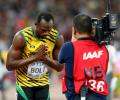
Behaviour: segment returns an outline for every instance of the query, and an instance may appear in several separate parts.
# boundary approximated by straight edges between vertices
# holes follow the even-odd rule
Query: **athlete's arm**
[[[56,71],[58,71],[58,72],[61,71],[63,69],[63,64],[61,64],[58,62],[58,53],[59,53],[60,49],[62,47],[62,45],[64,43],[64,39],[62,35],[59,36],[56,42],[56,45],[53,53],[53,59],[51,59],[49,57],[47,57],[47,60],[45,62],[48,66],[56,70]],[[54,60],[53,60],[54,59]]]
[[[39,51],[39,52],[32,56],[28,58],[24,59],[22,57],[23,50],[25,46],[25,42],[24,37],[20,34],[16,34],[14,37],[11,47],[10,47],[8,52],[7,57],[6,67],[9,71],[17,69],[21,67],[29,64],[37,60],[41,60],[42,56],[45,55],[46,48],[44,45]]]

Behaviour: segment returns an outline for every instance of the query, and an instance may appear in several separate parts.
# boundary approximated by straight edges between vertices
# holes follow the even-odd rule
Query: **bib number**
[[[100,92],[103,92],[104,90],[104,81],[100,81],[96,82],[95,80],[89,80],[88,82],[90,85],[90,87],[93,91],[95,89]]]
[[[44,74],[48,72],[48,70],[46,66],[43,62],[37,61],[39,62],[34,62],[31,64],[29,64],[27,73],[29,77],[34,78],[39,78],[43,77]]]

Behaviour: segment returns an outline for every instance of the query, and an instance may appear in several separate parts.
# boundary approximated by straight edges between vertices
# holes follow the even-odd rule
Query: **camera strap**
[[[79,100],[86,100],[86,95],[88,91],[88,89],[85,85],[81,88],[80,93],[80,95],[81,99]]]

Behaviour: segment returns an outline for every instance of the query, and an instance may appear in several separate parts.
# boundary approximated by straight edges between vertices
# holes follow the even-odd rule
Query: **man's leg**
[[[49,85],[45,85],[47,86],[39,87],[35,87],[34,89],[35,93],[34,91],[35,95],[35,100],[50,100],[49,87]]]
[[[34,100],[33,97],[33,95],[32,88],[28,87],[21,87],[18,85],[16,85],[17,96],[17,100]]]
[[[86,100],[107,100],[107,97],[100,94],[94,92],[88,89],[87,95],[86,96]]]

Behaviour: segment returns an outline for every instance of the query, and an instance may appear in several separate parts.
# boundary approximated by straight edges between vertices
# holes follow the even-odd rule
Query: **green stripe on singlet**
[[[16,84],[16,88],[19,94],[26,100],[28,100],[27,96],[26,95],[22,89],[18,84]]]

